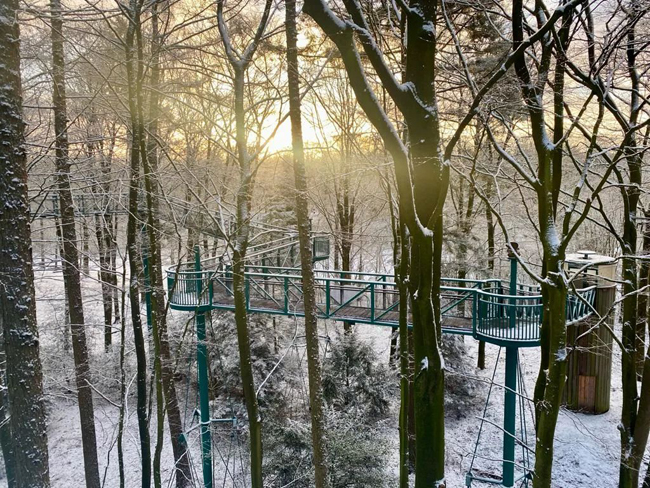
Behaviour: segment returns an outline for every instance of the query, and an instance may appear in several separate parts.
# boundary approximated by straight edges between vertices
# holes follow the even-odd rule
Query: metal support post
[[[198,311],[195,318],[197,339],[197,362],[199,393],[200,416],[201,426],[200,431],[201,439],[202,461],[202,467],[204,483],[204,488],[212,488],[211,432],[209,397],[207,355],[206,332],[205,311]],[[199,301],[202,293],[200,250],[199,246],[195,247],[195,270],[197,273],[197,282],[196,287]]]
[[[516,423],[517,389],[517,370],[518,348],[514,347],[506,347],[505,397],[504,414],[504,430],[503,453],[503,487],[514,487]]]

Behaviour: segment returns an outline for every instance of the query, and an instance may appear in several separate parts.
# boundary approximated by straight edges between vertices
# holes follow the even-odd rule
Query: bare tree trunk
[[[140,170],[140,143],[143,136],[139,131],[140,127],[137,116],[136,100],[134,92],[136,73],[136,48],[135,44],[136,26],[134,20],[128,23],[125,41],[127,74],[129,89],[129,106],[131,129],[129,205],[129,214],[127,226],[127,249],[129,262],[130,278],[129,295],[137,365],[137,412],[142,462],[142,488],[149,488],[151,484],[151,452],[147,405],[147,379],[146,346],[140,313],[140,301],[139,294],[140,288],[139,279],[141,275],[140,258],[137,241],[138,201]],[[129,15],[133,18],[140,7],[136,0],[129,0]]]
[[[125,355],[126,349],[126,321],[123,316],[120,325],[120,402],[117,439],[118,459],[118,466],[120,481],[120,488],[125,488],[124,455],[123,443],[125,419],[127,405],[126,404],[127,383],[126,380]],[[125,269],[123,269],[122,292],[122,305],[125,301],[125,280],[126,276]]]
[[[490,277],[494,276],[496,250],[495,237],[495,225],[493,216],[489,205],[485,205],[485,214],[487,230],[488,259],[487,266]],[[478,359],[477,364],[478,368],[482,370],[486,368],[486,362],[485,358],[486,352],[486,345],[484,341],[479,341]],[[493,191],[492,181],[488,180],[486,187],[486,197],[488,200],[492,197]]]
[[[407,63],[405,78],[410,87],[407,94],[387,72],[389,71],[375,42],[366,35],[370,29],[358,2],[346,1],[345,6],[353,21],[365,33],[358,38],[366,54],[407,121],[410,146],[408,152],[380,106],[378,100],[368,82],[355,45],[354,28],[337,17],[323,0],[307,0],[304,9],[337,45],[358,101],[381,136],[394,162],[401,216],[411,232],[411,272],[409,289],[412,303],[413,339],[416,371],[413,386],[414,391],[416,488],[436,486],[442,488],[446,485],[444,479],[444,376],[441,352],[440,290],[443,219],[442,209],[447,193],[449,173],[448,168],[442,165],[438,116],[436,110],[437,98],[435,90],[437,45],[434,26],[437,14],[437,2],[412,1],[409,5],[410,9],[407,39]]]
[[[147,148],[144,147],[144,137],[141,143],[141,150],[143,163],[146,195],[150,260],[150,278],[152,289],[152,312],[153,333],[158,342],[160,357],[160,370],[164,393],[169,428],[176,469],[176,488],[184,488],[191,483],[192,475],[187,446],[184,441],[182,420],[174,380],[174,363],[170,350],[166,319],[165,290],[163,284],[160,240],[159,199],[159,184],[157,180],[158,158],[157,148],[159,99],[161,37],[158,24],[158,2],[154,2],[151,7],[152,35],[152,55],[149,102],[149,119],[147,127]],[[144,127],[142,110],[140,110],[141,127]]]
[[[56,142],[56,165],[60,208],[63,257],[63,273],[69,306],[70,322],[80,418],[86,483],[87,488],[100,488],[100,482],[94,418],[94,411],[88,350],[86,340],[85,323],[82,298],[80,266],[75,223],[74,207],[70,185],[70,164],[68,152],[67,119],[65,84],[65,66],[64,61],[62,8],[59,0],[51,0],[52,31],[53,78],[54,86],[53,93],[54,123]]]
[[[105,245],[106,241],[105,235],[106,231],[105,227],[101,223],[102,217],[98,215],[95,218],[95,231],[98,248],[100,270],[99,275],[101,283],[104,320],[104,347],[106,352],[108,352],[112,343],[113,307],[113,291],[111,285],[110,270],[110,257],[109,252]]]
[[[399,295],[399,331],[400,383],[400,409],[399,420],[400,442],[400,488],[408,488],[410,469],[415,460],[410,459],[409,452],[412,446],[409,438],[412,431],[409,427],[410,405],[411,375],[412,371],[410,358],[408,320],[408,301],[409,301],[407,280],[410,266],[408,236],[406,227],[400,218],[399,222],[399,263],[397,271],[397,284]]]
[[[244,101],[245,97],[245,76],[266,29],[270,14],[272,1],[266,0],[263,13],[252,40],[241,54],[233,48],[223,14],[223,0],[217,0],[217,9],[218,25],[226,55],[234,73],[233,82],[237,156],[239,168],[239,182],[236,199],[236,226],[233,250],[233,293],[242,385],[248,417],[250,437],[251,488],[263,488],[262,465],[263,455],[261,429],[262,423],[253,372],[249,329],[248,325],[247,298],[245,279],[245,259],[250,237],[251,202],[254,176],[251,157],[248,152],[248,139]]]
[[[285,0],[286,14],[287,60],[288,81],[296,195],[296,216],[298,229],[302,275],[302,287],[304,306],[307,353],[313,458],[316,488],[327,488],[332,485],[328,473],[327,442],[323,402],[322,379],[319,350],[318,323],[316,303],[316,290],[310,234],[310,224],[307,192],[308,188],[305,168],[302,123],[297,40],[298,35],[296,21],[296,0]]]
[[[562,149],[561,142],[564,136],[564,80],[566,68],[566,51],[569,45],[569,30],[573,17],[573,9],[565,9],[555,45],[549,42],[543,45],[545,66],[551,63],[550,50],[554,47],[557,52],[553,81],[554,111],[553,141],[549,140],[542,101],[546,81],[544,77],[534,82],[524,57],[517,58],[514,63],[523,98],[527,107],[533,141],[537,153],[538,171],[535,187],[537,199],[539,233],[543,249],[542,290],[543,311],[541,329],[541,360],[534,396],[536,419],[536,455],[533,488],[551,488],[555,431],[566,378],[566,307],[568,291],[563,268],[566,249],[570,236],[562,237],[563,227],[556,222],[558,203],[562,180]],[[514,0],[512,8],[513,49],[517,49],[524,40],[524,9],[521,0]],[[543,76],[548,73],[541,69]]]
[[[253,373],[248,320],[245,278],[245,257],[249,240],[250,224],[250,202],[252,190],[252,177],[249,158],[246,146],[247,142],[244,117],[244,72],[236,68],[234,80],[235,86],[235,107],[237,130],[237,142],[239,159],[240,181],[237,196],[237,226],[235,246],[233,253],[233,291],[235,307],[235,319],[237,330],[242,385],[248,415],[250,438],[251,472],[251,488],[262,488],[262,458],[263,454],[261,430],[262,424]]]
[[[90,234],[88,225],[86,220],[86,216],[84,214],[81,219],[82,229],[82,247],[83,252],[82,255],[82,268],[83,274],[88,275],[89,273],[89,246]]]
[[[629,81],[631,86],[629,105],[630,112],[628,126],[632,128],[627,135],[628,140],[624,150],[630,184],[620,187],[624,204],[622,237],[623,243],[623,272],[622,339],[624,348],[622,356],[622,383],[623,399],[620,434],[621,438],[621,453],[619,475],[619,488],[637,488],[639,481],[639,474],[647,442],[648,435],[646,431],[650,426],[639,420],[646,415],[639,407],[647,401],[644,397],[640,399],[637,382],[645,356],[645,325],[638,315],[639,289],[639,271],[636,258],[638,234],[635,220],[639,209],[643,170],[643,155],[638,151],[636,130],[640,111],[640,76],[637,69],[638,41],[636,37],[636,25],[639,18],[641,6],[637,0],[633,0],[627,10],[627,41],[626,50]]]
[[[42,372],[40,357],[32,260],[31,236],[27,187],[27,164],[22,106],[22,88],[20,76],[20,35],[18,18],[19,2],[15,0],[0,1],[0,65],[4,67],[0,72],[0,124],[3,142],[0,147],[0,228],[12,230],[0,232],[0,273],[3,285],[0,289],[0,318],[6,357],[6,380],[9,403],[9,428],[12,439],[16,486],[20,488],[50,487],[45,405],[43,399]]]

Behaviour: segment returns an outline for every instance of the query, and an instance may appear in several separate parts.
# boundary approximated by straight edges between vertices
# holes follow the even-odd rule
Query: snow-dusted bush
[[[397,394],[396,390],[397,384],[394,377],[386,367],[378,363],[378,359],[374,350],[368,345],[360,341],[354,332],[340,334],[331,344],[329,353],[323,365],[323,382],[324,396],[328,405],[335,410],[343,412],[357,412],[358,417],[364,422],[370,422],[387,414],[390,406],[389,400],[391,396]]]
[[[395,485],[387,468],[389,445],[387,439],[377,420],[388,414],[390,395],[395,392],[396,381],[387,368],[379,364],[372,348],[361,342],[355,333],[340,335],[328,347],[328,353],[323,365],[323,384],[326,403],[326,427],[330,474],[333,488],[386,487]],[[285,412],[272,416],[265,414],[264,441],[266,484],[273,487],[291,486],[298,488],[306,488],[314,486],[311,453],[311,425],[308,411],[294,406],[308,403],[307,393],[305,389],[294,390],[295,395],[286,405]],[[293,364],[289,361],[283,373],[290,374],[304,368],[304,364]]]
[[[482,405],[485,400],[485,384],[473,378],[475,371],[474,358],[469,355],[462,336],[445,334],[442,346],[442,352],[445,359],[445,367],[447,372],[445,376],[445,407],[446,415],[459,419],[473,414],[474,409]]]
[[[380,488],[395,486],[395,482],[388,468],[388,456],[390,444],[378,427],[370,427],[364,424],[364,419],[358,417],[359,412],[338,412],[330,408],[327,412],[326,424],[329,468],[332,488],[363,488],[367,487]],[[302,421],[268,422],[266,427],[265,444],[265,464],[266,478],[265,485],[276,487],[290,486],[300,488],[308,488],[314,486],[311,453],[311,435],[309,418]]]

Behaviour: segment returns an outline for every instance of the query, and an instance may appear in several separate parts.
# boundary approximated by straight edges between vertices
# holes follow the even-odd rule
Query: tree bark
[[[624,349],[622,353],[622,386],[623,398],[620,433],[621,439],[621,453],[619,475],[619,488],[637,488],[639,481],[639,474],[647,442],[649,425],[638,420],[646,415],[640,408],[640,404],[647,404],[648,399],[639,397],[637,378],[640,374],[645,355],[645,325],[638,315],[639,289],[639,271],[636,258],[638,237],[636,221],[641,195],[643,168],[643,155],[638,151],[636,130],[640,109],[640,80],[636,62],[637,50],[636,28],[640,6],[637,0],[633,0],[627,11],[627,39],[626,52],[629,81],[631,86],[629,105],[630,112],[628,126],[634,129],[627,134],[628,140],[624,150],[630,182],[620,188],[624,205],[622,238],[623,244],[623,272],[622,339]],[[650,390],[646,391],[642,389],[641,396],[650,394]]]
[[[413,325],[413,338],[416,370],[413,382],[416,438],[416,488],[436,486],[442,488],[446,485],[444,475],[444,376],[440,345],[441,338],[440,293],[443,217],[442,210],[448,187],[449,169],[442,164],[435,84],[436,74],[436,37],[435,30],[437,2],[413,1],[404,15],[408,16],[406,81],[410,89],[404,90],[388,72],[381,53],[369,35],[370,30],[358,1],[346,0],[345,6],[352,19],[363,31],[359,38],[365,52],[385,86],[405,117],[410,145],[408,151],[382,109],[368,81],[355,44],[355,29],[338,18],[323,0],[306,0],[304,9],[337,45],[359,104],[379,133],[393,159],[399,196],[400,213],[411,234],[411,272],[409,289],[411,298]]]
[[[45,406],[43,399],[42,372],[40,357],[32,260],[31,236],[27,187],[27,160],[25,148],[20,69],[20,38],[17,0],[0,1],[0,63],[3,67],[0,73],[0,124],[4,143],[0,145],[0,228],[11,231],[0,232],[0,273],[3,285],[0,289],[0,324],[2,328],[6,359],[6,377],[10,416],[9,427],[12,439],[16,486],[20,488],[46,488],[50,486]]]
[[[152,313],[153,333],[157,341],[160,358],[160,369],[172,447],[176,470],[176,488],[184,488],[191,483],[192,475],[186,443],[184,441],[182,420],[174,380],[174,362],[170,350],[166,318],[165,292],[163,281],[160,239],[159,198],[159,184],[157,180],[158,158],[157,146],[160,78],[161,74],[160,62],[161,40],[158,23],[158,2],[154,2],[151,7],[152,37],[152,54],[147,132],[147,146],[145,150],[143,137],[141,151],[143,164],[147,207],[147,226],[149,242],[150,280],[152,289],[151,300]],[[139,117],[141,127],[145,127],[141,108]],[[143,50],[141,45],[139,51]]]
[[[100,270],[99,275],[101,283],[104,320],[104,348],[107,353],[110,349],[112,342],[113,308],[113,292],[111,284],[110,259],[110,251],[106,244],[110,238],[107,234],[107,229],[103,222],[104,218],[96,214],[95,219],[95,232],[98,248]]]
[[[234,49],[223,16],[223,0],[217,0],[217,13],[219,29],[227,58],[234,72],[233,81],[237,160],[239,168],[239,183],[236,196],[236,226],[233,250],[233,293],[242,385],[249,423],[251,467],[251,488],[263,488],[262,466],[263,454],[261,430],[262,423],[253,372],[248,321],[246,283],[245,285],[245,260],[250,237],[251,202],[254,176],[251,157],[248,152],[248,140],[245,104],[245,76],[266,29],[270,14],[272,1],[266,0],[263,13],[252,40],[241,54]]]
[[[397,284],[399,296],[399,347],[400,369],[400,405],[399,422],[400,444],[400,488],[409,488],[409,475],[411,471],[411,465],[414,465],[409,455],[411,447],[410,436],[412,432],[409,421],[410,411],[409,407],[411,395],[411,382],[410,378],[412,373],[409,342],[410,336],[408,326],[408,277],[410,261],[407,228],[399,218],[399,244],[399,257],[397,273]]]
[[[63,274],[69,307],[70,323],[80,419],[86,483],[87,488],[100,488],[100,482],[96,438],[89,358],[86,337],[85,322],[82,297],[80,265],[75,224],[74,206],[70,184],[70,164],[68,151],[67,116],[65,85],[65,71],[62,8],[60,0],[51,0],[51,30],[53,65],[52,64],[54,121],[56,152],[56,166],[61,219]]]
[[[322,378],[319,350],[318,323],[316,301],[316,289],[310,233],[307,178],[305,167],[303,139],[297,40],[298,36],[296,21],[296,0],[285,0],[286,16],[287,62],[290,116],[292,133],[293,160],[296,197],[296,205],[295,210],[298,229],[302,277],[302,291],[304,306],[310,405],[313,458],[316,488],[328,488],[332,485],[328,473],[327,442],[323,401]]]
[[[233,256],[233,290],[235,309],[235,319],[237,332],[242,384],[249,422],[251,467],[251,488],[263,488],[262,467],[263,453],[261,432],[262,424],[252,366],[252,358],[250,344],[245,277],[245,259],[250,233],[250,213],[252,186],[251,162],[248,155],[245,123],[244,100],[244,71],[235,67],[235,106],[237,141],[240,179],[237,195],[237,226]]]
[[[138,249],[137,235],[138,213],[138,195],[139,191],[141,134],[137,116],[136,100],[134,91],[136,74],[136,47],[135,43],[136,29],[135,22],[128,22],[125,43],[125,50],[128,85],[130,123],[131,129],[129,203],[129,213],[127,225],[127,247],[130,275],[129,295],[137,365],[136,379],[137,383],[137,413],[142,463],[142,476],[141,480],[142,488],[149,488],[151,484],[151,452],[147,405],[147,371],[146,348],[140,313],[140,285],[139,280],[141,275],[140,256]],[[129,13],[132,18],[139,8],[137,0],[129,0]]]
[[[13,452],[13,447],[10,423],[10,416],[6,380],[6,355],[4,351],[4,340],[0,344],[0,360],[2,365],[0,368],[0,445],[2,452],[8,488],[17,488],[17,482],[15,474],[15,462]]]

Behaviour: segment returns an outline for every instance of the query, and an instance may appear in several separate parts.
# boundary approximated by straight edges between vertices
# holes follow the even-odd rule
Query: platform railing
[[[566,320],[568,324],[571,324],[583,320],[592,314],[594,309],[597,286],[595,285],[578,290],[579,296],[574,293],[570,293],[567,299]]]
[[[495,343],[515,342],[528,345],[535,345],[539,343],[543,309],[542,295],[508,295],[478,290],[475,303],[477,319],[474,323],[474,336],[479,339]],[[566,306],[566,324],[574,323],[585,319],[592,314],[596,293],[596,286],[590,286],[568,294]]]
[[[213,271],[178,271],[169,269],[167,273],[168,298],[172,305],[178,307],[196,308],[205,307],[212,307],[213,303],[213,292],[212,279]]]
[[[391,275],[367,274],[365,281],[333,276],[328,271],[316,274],[315,285],[319,315],[326,318],[346,319],[375,323],[382,325],[397,326],[399,318],[399,292],[395,283],[387,280]],[[175,308],[191,309],[210,305],[214,308],[234,309],[232,270],[196,271],[169,269],[167,274],[168,282],[169,300]],[[247,306],[253,311],[290,314],[304,314],[302,278],[299,274],[246,272],[245,287]],[[468,319],[467,329],[471,328],[474,292],[484,285],[479,282],[473,282],[465,287],[441,286],[442,316]],[[379,281],[369,281],[369,277],[376,277]]]
[[[479,339],[495,343],[515,342],[523,346],[538,345],[543,309],[541,294],[532,294],[535,288],[521,289],[518,285],[518,292],[527,293],[513,296],[502,292],[508,289],[498,280],[469,280],[443,279],[440,293],[443,325],[466,330]],[[315,281],[317,309],[319,317],[397,327],[399,322],[400,301],[398,287],[387,274],[363,273],[365,279],[343,278],[326,269],[316,274]],[[169,299],[173,307],[186,310],[210,308],[234,310],[233,276],[231,270],[181,271],[171,268],[168,272]],[[304,316],[302,280],[301,274],[288,274],[290,269],[280,273],[258,272],[246,272],[244,281],[247,309],[256,312]],[[571,323],[585,318],[592,313],[596,290],[594,285],[569,294],[567,301],[567,322]],[[456,283],[463,286],[448,286]]]
[[[542,310],[542,295],[517,295],[513,296],[490,292],[478,291],[475,305],[477,309],[477,319],[474,324],[474,336],[479,339],[494,343],[515,341],[528,344],[537,343],[539,339]]]

